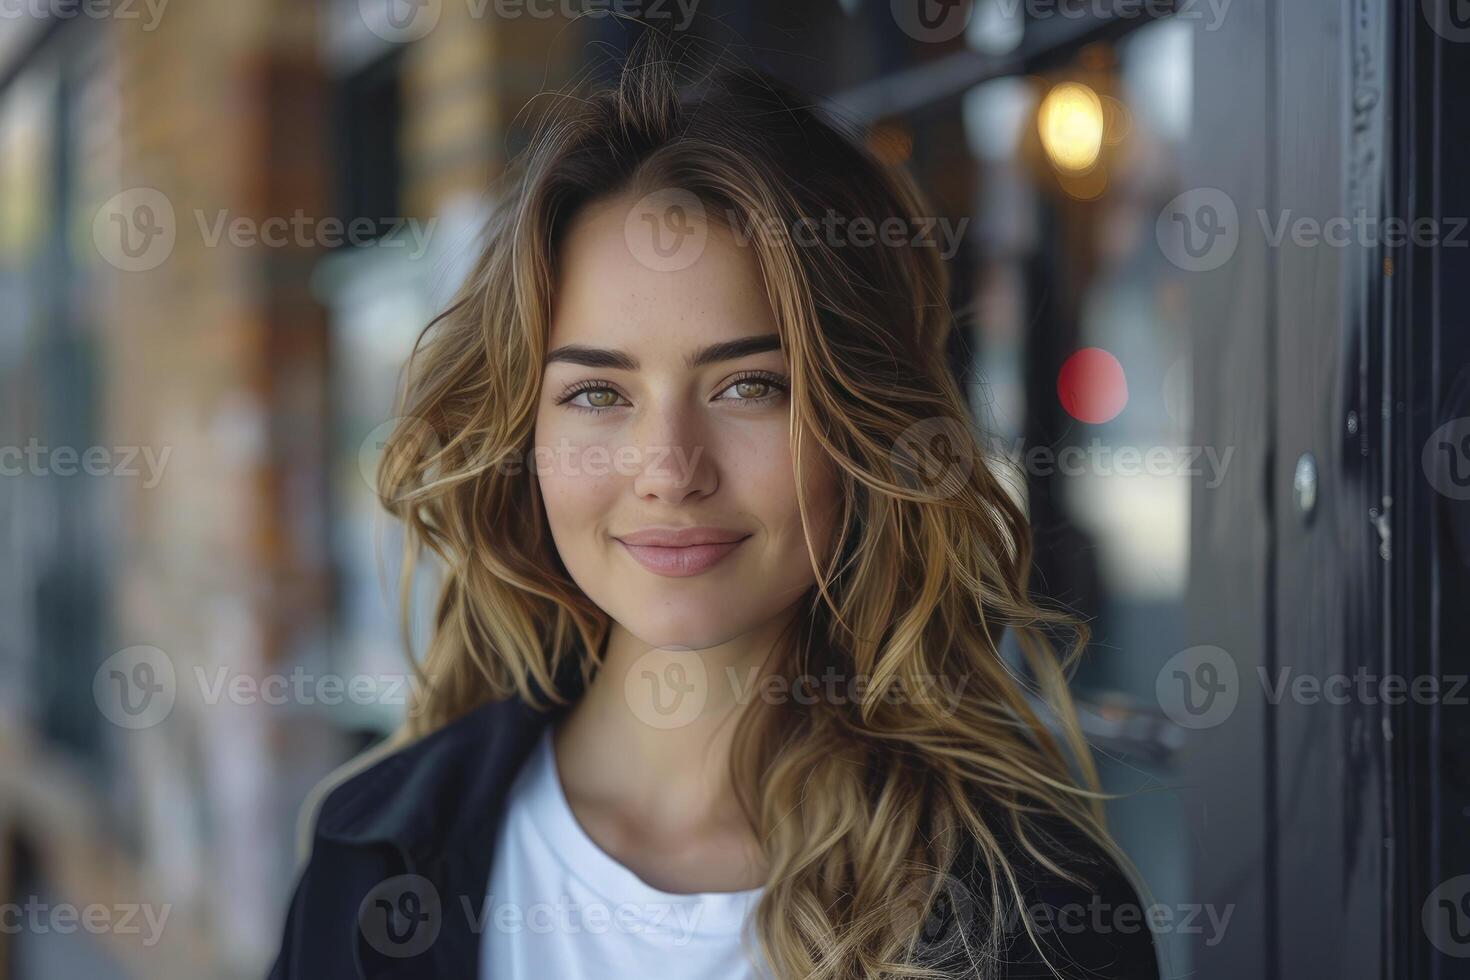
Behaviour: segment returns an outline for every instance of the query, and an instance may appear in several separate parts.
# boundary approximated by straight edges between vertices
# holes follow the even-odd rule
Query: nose
[[[697,412],[671,399],[667,404],[654,405],[645,409],[635,428],[634,439],[638,463],[632,489],[639,498],[661,500],[671,504],[682,503],[686,498],[710,496],[718,487],[719,474]]]

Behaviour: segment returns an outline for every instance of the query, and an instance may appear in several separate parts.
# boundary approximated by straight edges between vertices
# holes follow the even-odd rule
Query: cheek
[[[559,547],[577,546],[580,540],[590,544],[592,539],[580,537],[599,526],[616,491],[616,452],[599,442],[587,440],[585,433],[571,434],[552,422],[538,421],[534,434],[531,464],[545,505],[548,520]]]
[[[798,489],[804,496],[814,545],[820,550],[829,535],[837,500],[835,475],[832,467],[818,456],[808,443],[804,448],[803,470],[799,478],[793,471],[791,447],[784,431],[781,435],[742,462],[749,476],[742,491],[775,537],[782,552],[800,553],[804,565],[807,561],[801,510],[798,500]]]
[[[559,522],[590,520],[601,510],[609,492],[606,479],[587,475],[579,470],[580,461],[574,458],[543,456],[536,464],[538,482],[554,531]]]

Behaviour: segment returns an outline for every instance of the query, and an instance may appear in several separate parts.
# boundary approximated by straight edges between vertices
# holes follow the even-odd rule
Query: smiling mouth
[[[669,577],[686,577],[703,573],[717,564],[739,547],[750,535],[734,541],[699,544],[677,547],[629,544],[621,539],[617,539],[635,561],[654,574]]]

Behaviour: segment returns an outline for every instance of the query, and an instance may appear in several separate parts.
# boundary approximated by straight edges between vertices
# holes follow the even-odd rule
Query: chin
[[[648,615],[646,605],[640,613],[618,620],[624,629],[651,647],[668,650],[686,650],[697,651],[712,648],[741,635],[747,630],[730,620],[728,607],[720,608],[718,603],[686,604],[677,609],[667,609],[656,615]]]

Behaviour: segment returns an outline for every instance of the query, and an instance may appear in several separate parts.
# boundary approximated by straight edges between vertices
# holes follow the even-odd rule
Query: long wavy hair
[[[987,873],[989,895],[965,896],[988,912],[988,928],[963,932],[963,976],[989,975],[996,967],[1005,910],[1024,904],[1016,862],[1022,848],[1042,867],[1074,881],[1043,827],[1062,825],[1121,859],[1105,832],[1095,770],[1066,688],[1066,669],[1087,641],[1086,623],[1040,603],[1027,592],[1032,540],[1025,516],[987,457],[944,352],[953,321],[941,256],[921,244],[856,246],[791,233],[828,214],[914,223],[929,212],[911,178],[866,147],[859,128],[828,115],[768,75],[725,58],[703,59],[652,32],[638,39],[614,84],[543,97],[552,104],[507,172],[478,259],[449,307],[426,326],[407,365],[399,412],[405,419],[384,446],[378,496],[406,530],[400,592],[407,624],[416,559],[431,550],[443,576],[430,641],[415,663],[420,683],[399,740],[421,737],[488,700],[517,696],[539,707],[567,701],[555,680],[570,663],[589,684],[599,665],[610,621],[573,583],[555,549],[534,475],[505,461],[526,459],[532,443],[561,239],[580,207],[608,196],[674,190],[695,196],[712,219],[741,227],[755,250],[789,365],[793,467],[810,451],[834,462],[841,487],[840,522],[828,555],[807,547],[817,576],[772,668],[796,680],[827,669],[869,681],[862,697],[762,705],[738,718],[730,775],[771,870],[752,920],[764,957],[781,978],[856,978],[947,975],[924,953],[928,910],[957,880],[949,872],[967,851]],[[958,702],[913,695],[933,688],[937,678],[964,685]],[[1009,629],[1025,667],[1004,658],[996,640]],[[1057,636],[1070,637],[1072,657],[1054,654]]]

